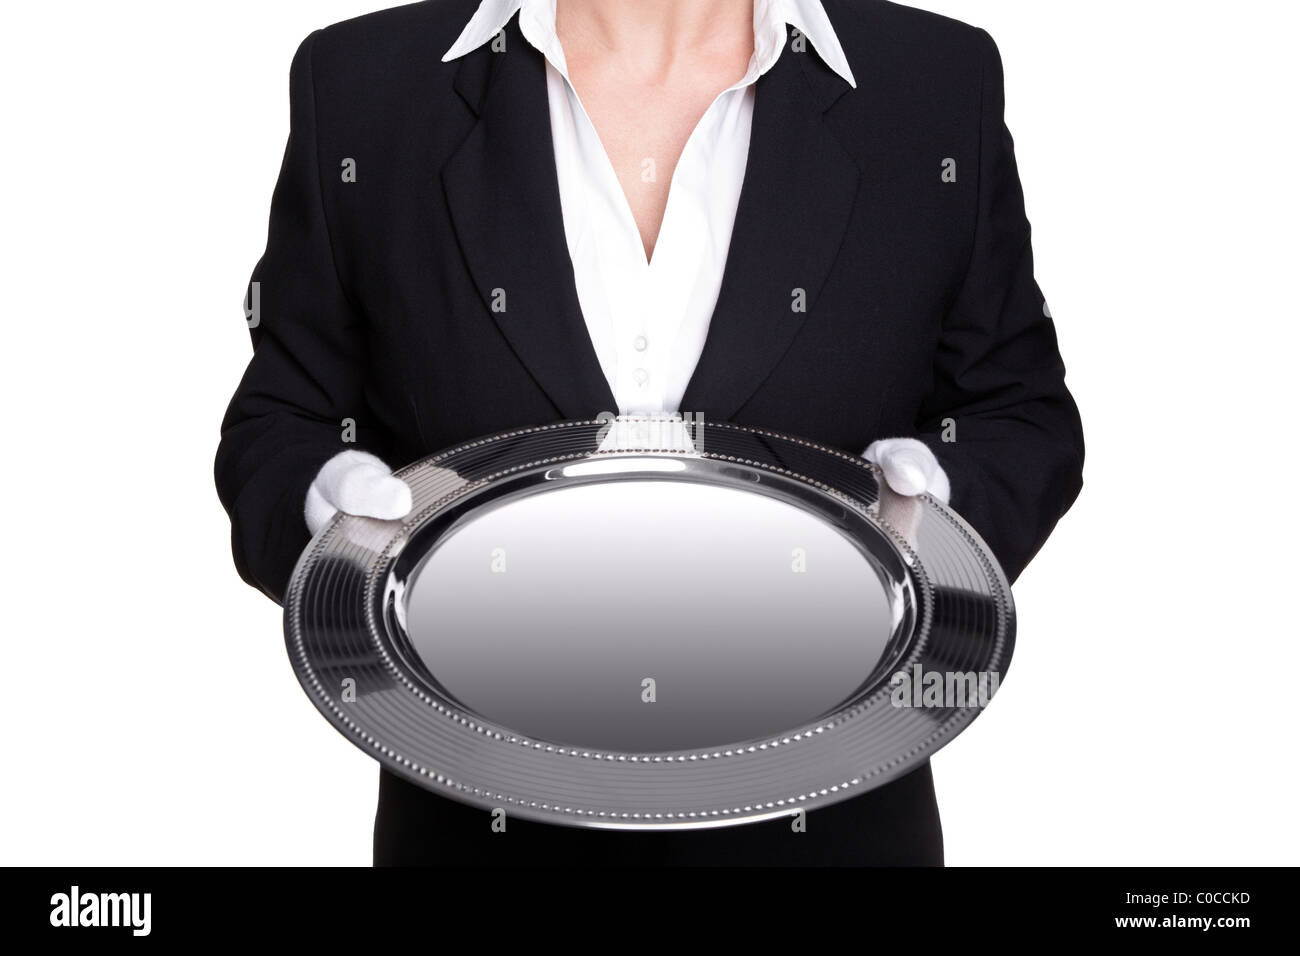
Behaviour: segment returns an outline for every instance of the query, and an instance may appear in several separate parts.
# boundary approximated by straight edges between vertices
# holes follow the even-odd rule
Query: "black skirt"
[[[802,832],[795,831],[790,817],[717,829],[647,833],[585,829],[506,818],[504,832],[494,832],[492,814],[429,792],[381,769],[373,849],[375,866],[671,866],[675,865],[900,866],[943,866],[943,840],[931,769],[928,761],[904,777],[854,798],[807,813]]]

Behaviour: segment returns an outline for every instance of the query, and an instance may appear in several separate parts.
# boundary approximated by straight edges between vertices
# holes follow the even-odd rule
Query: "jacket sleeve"
[[[308,487],[323,464],[336,453],[354,447],[385,456],[385,447],[367,418],[364,385],[368,349],[362,317],[349,300],[337,274],[323,202],[318,158],[312,56],[316,32],[302,41],[290,70],[290,131],[270,210],[267,246],[252,275],[245,308],[254,352],[224,416],[214,470],[218,495],[231,520],[233,560],[241,577],[281,604],[296,560],[310,539],[303,512]],[[346,419],[355,422],[355,433],[345,434]]]
[[[923,403],[918,431],[944,467],[952,484],[951,504],[989,544],[1011,581],[1016,579],[1081,491],[1084,444],[1079,411],[1065,383],[1065,371],[1049,311],[1034,277],[1030,234],[1011,136],[1004,122],[1003,68],[999,52],[988,32],[977,31],[983,58],[981,140],[978,179],[978,218],[968,272],[944,324],[937,351],[932,392]]]

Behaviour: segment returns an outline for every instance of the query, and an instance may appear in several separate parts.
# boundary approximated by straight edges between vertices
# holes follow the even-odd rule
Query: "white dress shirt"
[[[556,31],[555,0],[484,0],[443,60],[447,62],[490,42],[519,10],[521,34],[546,58],[550,120],[563,219],[579,302],[600,365],[623,415],[669,415],[676,413],[701,353],[719,292],[747,161],[756,82],[777,60],[786,46],[786,23],[799,30],[830,68],[853,87],[855,82],[820,0],[753,0],[754,51],[744,76],[716,97],[688,138],[671,178],[666,209],[650,262],[618,176],[568,76],[565,58]]]

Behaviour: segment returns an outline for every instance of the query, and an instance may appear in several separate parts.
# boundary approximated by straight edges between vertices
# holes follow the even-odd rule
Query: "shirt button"
[[[649,374],[647,370],[643,368],[636,368],[633,373],[633,377],[638,386],[644,387],[647,383],[649,378]]]
[[[633,345],[636,351],[645,351],[648,345],[646,337],[642,335],[638,335],[634,340]]]

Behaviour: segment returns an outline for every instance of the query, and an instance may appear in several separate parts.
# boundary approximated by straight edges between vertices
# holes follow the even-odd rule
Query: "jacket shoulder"
[[[889,61],[899,60],[917,66],[928,63],[953,65],[957,63],[979,63],[995,48],[992,38],[984,29],[953,18],[886,0],[822,0],[824,6],[852,68],[856,71],[860,62],[868,58],[879,58]]]
[[[332,74],[347,73],[359,68],[390,69],[399,67],[406,59],[414,57],[423,62],[439,63],[442,55],[458,37],[478,7],[478,0],[424,0],[365,14],[326,26],[312,33],[302,44],[312,48],[313,61]]]

